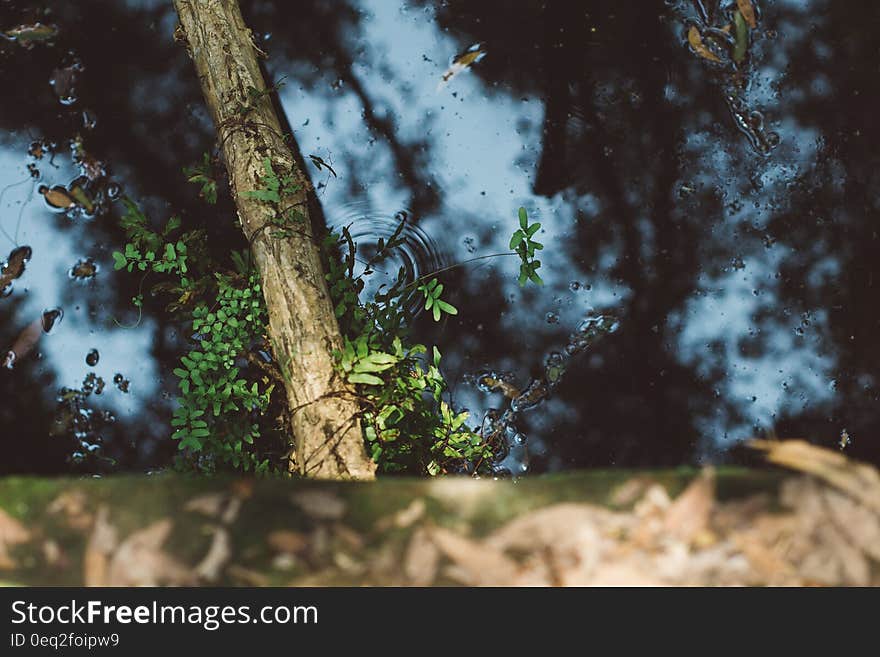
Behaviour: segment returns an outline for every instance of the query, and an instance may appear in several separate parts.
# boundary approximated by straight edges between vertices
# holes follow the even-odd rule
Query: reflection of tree
[[[518,90],[536,92],[544,96],[543,144],[535,176],[535,192],[548,195],[570,188],[595,194],[604,208],[599,222],[580,222],[571,249],[588,273],[605,252],[617,252],[616,264],[604,274],[626,286],[632,294],[618,311],[623,319],[621,332],[598,348],[597,356],[572,370],[558,394],[578,412],[575,420],[554,430],[554,455],[574,465],[605,463],[679,463],[691,456],[699,438],[692,424],[694,413],[719,403],[710,393],[713,380],[700,380],[690,368],[681,365],[670,343],[667,320],[692,294],[699,271],[698,245],[708,228],[705,215],[719,210],[710,195],[699,199],[700,213],[684,213],[677,205],[673,190],[681,174],[678,152],[688,120],[687,109],[672,108],[663,97],[669,67],[687,66],[687,52],[637,3],[547,3],[540,9],[537,3],[451,2],[438,12],[441,24],[468,32],[492,54],[477,71],[496,82],[502,78]]]
[[[764,231],[747,225],[721,239],[714,234],[716,218],[723,215],[720,193],[698,186],[679,196],[676,186],[689,175],[746,178],[762,163],[745,160],[732,172],[711,164],[711,147],[742,154],[711,73],[690,56],[679,35],[684,25],[668,29],[663,23],[678,20],[635,3],[520,3],[451,1],[438,10],[439,23],[480,42],[492,55],[473,71],[496,84],[501,80],[514,91],[542,94],[545,102],[541,152],[534,180],[535,193],[551,195],[563,189],[592,193],[603,208],[597,221],[578,223],[573,249],[588,274],[609,251],[619,256],[606,274],[627,287],[631,294],[621,308],[623,330],[598,349],[597,357],[570,374],[560,393],[578,413],[576,419],[554,431],[555,448],[572,463],[675,463],[687,458],[701,438],[692,422],[695,417],[725,416],[735,424],[742,422],[745,400],[717,399],[711,390],[728,376],[729,363],[714,344],[696,359],[703,372],[681,364],[673,318],[683,314],[698,289],[698,275],[721,272],[735,256],[764,249]],[[789,332],[788,313],[828,311],[830,332],[820,336],[818,355],[837,354],[837,394],[833,404],[807,403],[774,420],[778,435],[804,435],[830,443],[845,425],[852,435],[871,436],[877,429],[877,379],[880,348],[874,334],[880,320],[873,279],[880,248],[869,214],[876,212],[877,160],[869,146],[877,141],[876,122],[869,118],[880,104],[872,67],[863,64],[877,48],[878,36],[865,29],[853,30],[853,14],[839,5],[821,18],[809,9],[766,7],[765,24],[794,26],[764,48],[783,49],[788,66],[779,107],[802,125],[820,128],[826,145],[823,159],[804,171],[770,224],[770,239],[795,247],[783,265],[779,300],[760,300],[749,334],[736,337],[741,354],[759,360],[772,356],[780,332]],[[722,143],[706,145],[701,153],[681,148],[686,136],[700,131],[721,134]],[[777,206],[777,191],[753,188],[743,192],[742,203],[759,203],[765,211]],[[868,438],[852,452],[877,461],[880,451]],[[837,261],[842,273],[824,278],[815,274],[830,261]],[[669,103],[664,90],[669,81],[678,82],[678,103]],[[707,107],[721,127],[713,128],[698,116],[700,107]],[[817,34],[797,29],[806,16],[821,26]],[[847,44],[845,53],[813,48],[810,44]],[[816,79],[834,80],[832,93],[822,95]],[[774,155],[782,163],[794,156],[781,150]]]
[[[788,48],[791,72],[780,89],[780,96],[791,99],[787,107],[802,125],[821,129],[822,143],[817,160],[802,172],[791,198],[789,210],[776,216],[771,227],[775,237],[793,249],[782,269],[784,304],[796,316],[797,311],[827,312],[829,332],[826,339],[828,351],[837,355],[834,377],[837,394],[833,404],[789,414],[780,424],[780,433],[832,440],[845,428],[853,438],[851,454],[880,463],[880,396],[880,339],[880,309],[877,267],[880,262],[880,242],[876,221],[880,204],[880,160],[876,152],[880,131],[875,117],[880,101],[875,62],[880,40],[875,30],[865,28],[880,20],[880,7],[861,4],[857,13],[842,3],[828,3],[821,17],[809,16],[815,27],[803,37],[802,48]],[[806,326],[807,337],[815,334],[816,328]]]
[[[51,390],[54,384],[53,377],[43,371],[38,360],[31,357],[20,360],[12,370],[0,369],[0,463],[0,474],[37,472],[42,473],[57,473],[65,470],[65,458],[69,453],[70,444],[50,437],[55,408],[44,400],[47,389]],[[13,297],[0,300],[0,336],[15,336],[22,327],[13,325],[19,300]],[[9,344],[3,344],[0,349],[5,354]]]
[[[423,216],[438,206],[437,186],[428,171],[428,143],[424,140],[404,142],[398,136],[394,117],[377,110],[377,101],[354,70],[354,61],[346,45],[349,38],[357,28],[358,12],[346,2],[324,3],[268,3],[242,2],[242,8],[249,23],[256,32],[270,33],[273,59],[270,63],[273,70],[278,71],[280,66],[273,60],[280,58],[298,63],[309,62],[320,75],[332,70],[339,80],[354,93],[362,107],[362,116],[369,130],[383,139],[390,150],[397,170],[411,197],[409,207],[414,217]],[[309,80],[297,79],[299,85]],[[300,66],[297,71],[304,71],[305,67]]]
[[[571,279],[608,279],[629,291],[618,309],[623,328],[570,370],[557,395],[573,413],[553,428],[551,452],[568,465],[674,463],[688,460],[701,440],[694,417],[725,417],[730,426],[742,426],[747,401],[715,396],[730,373],[724,350],[713,343],[684,360],[678,344],[679,319],[700,290],[700,277],[715,276],[736,256],[762,253],[766,239],[788,249],[779,271],[777,296],[758,299],[750,334],[733,336],[758,362],[773,356],[777,336],[791,333],[800,313],[827,312],[829,331],[818,335],[818,352],[835,358],[836,395],[830,404],[789,405],[783,416],[766,420],[782,436],[804,436],[829,442],[845,427],[854,438],[853,454],[880,461],[876,439],[880,342],[875,338],[880,321],[875,281],[880,249],[874,224],[880,180],[874,146],[880,136],[874,115],[880,102],[875,63],[880,36],[864,27],[880,18],[880,9],[816,2],[822,11],[764,2],[764,26],[781,32],[776,39],[762,38],[760,65],[778,73],[785,67],[775,112],[796,124],[767,161],[758,160],[734,129],[711,73],[685,46],[682,21],[663,8],[601,0],[584,3],[451,0],[445,3],[421,2],[435,8],[438,21],[466,43],[481,42],[489,54],[472,72],[513,96],[538,93],[546,102],[533,190],[549,197],[561,191],[574,216],[586,216],[584,194],[595,196],[598,215],[578,222],[566,247],[581,269]],[[51,3],[65,36],[55,49],[9,50],[0,63],[0,129],[22,128],[59,139],[70,135],[74,113],[63,113],[47,81],[61,53],[73,48],[84,62],[80,103],[96,113],[99,127],[87,135],[89,149],[120,170],[142,191],[185,212],[189,221],[211,226],[213,249],[239,245],[228,207],[207,212],[182,181],[179,169],[213,144],[213,129],[202,112],[199,91],[181,47],[169,39],[174,15],[165,3],[146,11],[116,2]],[[277,74],[294,70],[297,84],[312,85],[329,70],[360,100],[366,125],[386,142],[418,215],[442,202],[429,175],[432,143],[401,140],[394,121],[379,109],[379,92],[356,74],[351,43],[360,21],[356,2],[242,3],[255,32],[271,32],[269,67]],[[480,297],[462,309],[462,321],[445,325],[443,342],[461,342],[488,365],[522,352],[522,336],[501,331],[496,320],[507,305],[492,275],[483,282]],[[785,192],[748,185],[752,173],[782,163],[800,166],[799,177]],[[732,229],[724,205],[760,205],[771,221]],[[805,128],[817,129],[823,144],[818,162],[800,163],[789,141],[807,140]],[[129,304],[131,281],[114,276],[117,316]],[[174,357],[175,341],[162,335],[154,353],[166,362]],[[115,244],[120,239],[111,222],[94,223]],[[449,286],[460,285],[454,277],[478,276],[469,269],[449,273]],[[471,231],[488,236],[493,231],[485,221]],[[36,77],[22,83],[21,69]],[[837,273],[817,275],[831,264]],[[4,20],[15,7],[2,5]],[[667,84],[677,88],[672,102]],[[727,157],[713,161],[714,150]]]

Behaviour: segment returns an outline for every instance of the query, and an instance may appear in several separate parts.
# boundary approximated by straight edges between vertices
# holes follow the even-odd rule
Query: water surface
[[[880,463],[877,439],[880,305],[876,302],[878,185],[876,145],[878,8],[823,0],[762,2],[740,79],[691,50],[686,34],[704,5],[722,25],[731,3],[655,2],[363,2],[241,3],[275,81],[284,81],[278,97],[302,152],[324,158],[339,175],[310,168],[329,226],[351,225],[363,245],[388,234],[402,215],[415,227],[401,262],[419,272],[506,251],[520,205],[541,225],[543,288],[517,286],[517,258],[484,258],[442,274],[459,315],[437,325],[422,316],[415,327],[419,340],[440,345],[457,406],[471,410],[476,425],[487,411],[508,406],[502,393],[482,391],[477,380],[488,371],[524,389],[586,319],[604,311],[619,318],[619,330],[571,360],[549,398],[517,416],[513,451],[504,468],[534,472],[600,465],[659,465],[742,459],[733,446],[754,435],[801,437],[832,447],[846,429],[852,455]],[[113,272],[111,254],[122,242],[113,201],[91,218],[55,212],[39,193],[40,186],[67,185],[84,171],[73,160],[68,142],[77,134],[125,193],[142,202],[158,222],[174,211],[212,232],[216,244],[241,248],[228,201],[213,209],[202,204],[179,171],[215,144],[190,61],[172,37],[177,18],[166,2],[2,3],[0,28],[41,20],[60,27],[53,46],[0,42],[0,188],[0,258],[22,244],[34,251],[25,273],[0,302],[0,343],[9,343],[47,308],[63,308],[63,321],[24,359],[0,373],[0,435],[3,471],[140,469],[164,465],[174,448],[167,439],[175,382],[169,373],[185,342],[150,300],[139,323],[130,303],[138,281]],[[104,391],[59,401],[62,388],[81,390],[89,372],[105,381]],[[473,47],[486,54],[443,84],[452,61]],[[95,277],[79,281],[68,273],[83,258],[99,266]],[[86,443],[119,464],[86,457],[68,462]],[[36,140],[48,144],[42,160],[28,153]],[[93,348],[101,355],[94,368],[85,359]]]

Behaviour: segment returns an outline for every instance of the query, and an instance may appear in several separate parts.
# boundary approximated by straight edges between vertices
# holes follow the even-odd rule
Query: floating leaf
[[[0,292],[6,289],[10,284],[24,273],[26,264],[30,259],[32,255],[32,249],[28,246],[22,246],[13,250],[10,254],[6,263],[0,264]]]
[[[757,28],[757,21],[753,5],[750,0],[737,0],[737,5],[739,12],[745,20],[749,27],[753,29]]]
[[[711,51],[703,42],[699,29],[695,26],[691,26],[688,32],[688,41],[692,49],[700,56],[712,62],[721,63],[720,58]]]
[[[749,46],[749,31],[745,17],[738,11],[734,13],[735,31],[735,43],[734,47],[733,58],[736,63],[741,63],[745,58],[747,54]]]
[[[85,280],[93,278],[97,274],[98,268],[97,264],[90,258],[78,260],[68,272],[69,277],[76,280]],[[116,253],[114,253],[114,258],[115,260]]]
[[[438,91],[442,90],[455,76],[471,67],[474,64],[480,61],[487,53],[480,48],[480,44],[475,44],[467,51],[457,56],[453,61],[449,68],[445,71],[437,88]]]
[[[95,206],[93,201],[83,189],[83,188],[77,185],[73,185],[70,190],[70,196],[74,199],[76,203],[83,207],[87,213],[91,214],[94,212]]]
[[[47,203],[52,207],[58,209],[68,209],[76,205],[76,201],[63,186],[57,186],[50,188],[43,186],[38,190],[44,197]]]
[[[6,37],[21,44],[24,48],[31,48],[35,43],[46,42],[57,36],[58,28],[53,25],[46,25],[38,22],[30,25],[20,25],[11,29],[7,30],[3,33]]]

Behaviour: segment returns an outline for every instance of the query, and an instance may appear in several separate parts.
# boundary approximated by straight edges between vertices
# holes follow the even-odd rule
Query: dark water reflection
[[[443,275],[461,314],[439,326],[419,321],[419,339],[441,344],[458,405],[479,416],[505,400],[477,389],[472,377],[490,369],[524,386],[584,318],[601,309],[618,316],[621,329],[571,364],[550,400],[519,416],[518,430],[527,438],[508,465],[538,471],[607,464],[645,465],[742,458],[729,448],[758,432],[834,445],[845,427],[852,455],[880,462],[877,434],[880,312],[873,282],[880,263],[876,224],[880,183],[875,152],[878,110],[876,7],[818,0],[760,3],[761,20],[750,47],[748,80],[732,111],[729,74],[689,51],[685,32],[696,16],[692,2],[394,2],[360,2],[242,3],[276,80],[287,76],[279,97],[303,153],[321,156],[340,176],[311,169],[329,224],[386,225],[404,210],[425,237],[412,260],[424,269],[506,250],[520,204],[544,225],[543,289],[518,288],[516,258],[484,259]],[[73,220],[51,213],[28,181],[28,145],[37,137],[60,144],[52,166],[39,164],[42,185],[67,184],[76,174],[65,143],[78,130],[118,184],[163,220],[172,209],[211,229],[218,250],[238,239],[229,206],[208,210],[184,184],[179,168],[212,147],[213,136],[188,59],[172,38],[176,18],[164,1],[42,3],[62,30],[52,48],[0,44],[0,186],[26,181],[8,191],[0,204],[0,225],[13,235],[22,205],[19,243],[33,247],[34,255],[11,297],[0,300],[0,342],[7,343],[45,307],[63,306],[64,321],[31,358],[0,374],[0,471],[64,470],[71,437],[51,436],[60,387],[78,388],[92,369],[108,383],[94,411],[110,410],[117,421],[100,425],[105,451],[126,467],[161,466],[173,448],[165,439],[173,381],[160,379],[178,353],[181,340],[149,303],[138,329],[125,329],[136,282],[113,273],[110,254],[122,241],[112,216]],[[63,105],[48,80],[74,59],[80,63],[74,104]],[[453,58],[478,42],[487,56],[441,88],[437,85]],[[766,155],[739,119],[754,112],[780,141]],[[36,4],[0,3],[3,28],[32,19]],[[83,284],[67,277],[69,267],[87,256],[101,266],[97,277]],[[117,371],[132,382],[127,394],[112,385]],[[92,347],[101,352],[94,369],[84,359]],[[16,244],[0,236],[3,257]]]

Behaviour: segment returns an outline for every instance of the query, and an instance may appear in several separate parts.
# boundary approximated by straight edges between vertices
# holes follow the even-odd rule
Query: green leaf
[[[118,252],[113,252],[112,256],[114,260],[114,270],[120,270],[126,267],[127,263],[127,259],[122,253]]]
[[[526,209],[524,207],[520,207],[518,211],[519,218],[519,222],[521,227],[524,231],[528,228],[528,217]]]
[[[541,228],[541,224],[539,223],[535,223],[526,230],[526,236],[530,238]]]
[[[280,203],[281,199],[277,191],[270,189],[260,189],[258,190],[245,191],[242,195],[246,198],[250,198],[266,202],[276,203]]]
[[[438,299],[436,302],[436,306],[442,311],[450,315],[457,315],[459,311],[455,307],[448,303],[442,300]]]
[[[749,46],[749,28],[745,19],[739,10],[734,12],[735,34],[735,44],[733,54],[734,61],[739,64],[744,60],[748,52]]]
[[[508,247],[512,250],[516,249],[525,238],[525,235],[522,230],[517,230],[512,236]]]
[[[384,381],[380,378],[371,374],[365,373],[353,373],[348,376],[349,382],[354,384],[375,385],[383,385]]]
[[[167,222],[163,232],[166,235],[172,232],[180,227],[182,222],[180,218],[176,216],[171,216]]]

